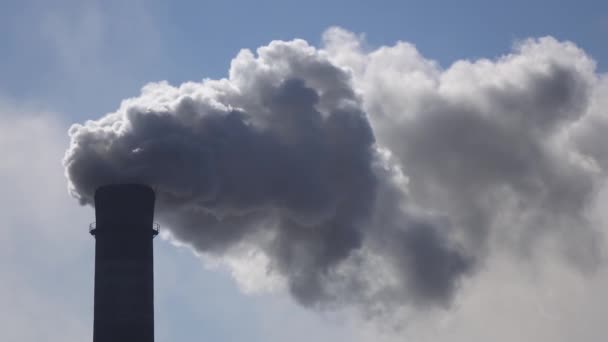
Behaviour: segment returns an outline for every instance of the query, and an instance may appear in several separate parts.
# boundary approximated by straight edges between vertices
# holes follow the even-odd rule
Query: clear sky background
[[[445,68],[458,59],[496,58],[510,51],[514,41],[548,35],[573,42],[597,61],[599,73],[608,70],[608,2],[602,1],[219,1],[1,1],[0,8],[0,223],[0,341],[84,341],[92,339],[93,268],[94,240],[87,233],[88,223],[93,220],[93,209],[81,206],[67,194],[61,159],[68,143],[67,130],[70,124],[96,118],[117,108],[122,99],[135,96],[146,82],[166,80],[175,85],[186,81],[225,77],[232,58],[243,48],[254,49],[276,39],[302,38],[318,47],[323,31],[334,25],[365,36],[370,48],[393,44],[400,39],[414,44],[422,54]],[[542,277],[512,278],[513,265],[496,261],[491,276],[481,277],[476,287],[463,295],[468,301],[458,316],[447,312],[399,332],[361,321],[347,313],[318,313],[298,307],[286,293],[245,294],[224,267],[200,260],[185,248],[179,248],[160,238],[155,241],[156,341],[322,341],[431,340],[453,335],[454,341],[485,341],[497,335],[517,341],[551,340],[555,333],[566,340],[600,341],[601,322],[606,316],[605,299],[586,297],[584,293],[604,291],[607,277],[603,272],[586,280],[558,268],[548,268]],[[485,325],[473,320],[491,313],[498,317]],[[568,323],[573,325],[570,337],[558,328]],[[506,293],[500,301],[492,297],[496,290]]]

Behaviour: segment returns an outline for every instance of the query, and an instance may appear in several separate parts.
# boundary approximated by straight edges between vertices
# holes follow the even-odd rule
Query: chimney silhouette
[[[155,194],[150,187],[138,184],[114,184],[99,187],[95,193],[95,205],[96,221],[89,230],[96,240],[95,253],[94,315],[93,342],[154,342],[153,275],[153,238],[159,232],[153,221]]]

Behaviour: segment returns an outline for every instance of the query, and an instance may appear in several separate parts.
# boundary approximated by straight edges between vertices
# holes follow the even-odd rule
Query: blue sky
[[[515,41],[549,35],[559,40],[570,40],[596,60],[599,74],[608,71],[608,1],[471,1],[451,2],[429,1],[110,1],[22,1],[4,0],[0,6],[0,129],[5,168],[0,168],[0,187],[6,190],[0,197],[0,219],[5,225],[0,254],[0,294],[0,341],[80,341],[91,337],[92,320],[93,242],[86,229],[93,216],[92,209],[81,207],[67,194],[61,159],[68,142],[67,129],[71,123],[97,118],[117,109],[123,99],[137,96],[144,83],[166,80],[175,85],[188,81],[226,77],[231,60],[243,48],[255,50],[273,40],[301,38],[318,47],[324,30],[335,25],[364,36],[370,50],[402,40],[412,43],[425,58],[438,61],[443,69],[460,59],[496,58],[510,52]],[[390,327],[370,327],[349,312],[333,315],[300,308],[286,293],[244,294],[226,268],[210,266],[185,248],[177,248],[165,240],[156,239],[156,341],[261,341],[400,340],[405,336],[423,341],[441,335],[432,329],[449,325],[444,334],[471,337],[470,341],[483,341],[492,327],[512,333],[516,324],[490,322],[487,327],[466,320],[484,315],[483,306],[497,286],[510,295],[494,304],[505,322],[531,307],[543,317],[545,304],[590,319],[573,327],[575,333],[602,326],[592,318],[602,315],[605,309],[592,307],[593,299],[581,295],[581,288],[598,291],[608,280],[604,272],[591,280],[582,280],[558,267],[548,267],[546,277],[533,284],[528,278],[517,278],[507,287],[514,266],[499,259],[491,272],[463,296],[471,303],[463,314],[455,318],[444,312],[439,319],[426,318],[395,336]],[[549,340],[555,326],[564,323],[548,320],[538,325],[548,330],[538,335]],[[550,302],[555,293],[575,298],[567,302]],[[42,118],[42,124],[26,121],[31,118]],[[564,282],[564,288],[552,288],[555,282]],[[20,134],[33,128],[30,136]],[[480,296],[471,296],[476,288]],[[31,159],[23,156],[40,155]]]

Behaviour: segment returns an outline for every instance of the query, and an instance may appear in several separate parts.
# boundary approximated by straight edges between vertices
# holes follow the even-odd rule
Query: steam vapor
[[[494,60],[458,61],[446,69],[420,55],[414,46],[403,42],[366,51],[362,39],[340,28],[331,28],[324,35],[323,48],[315,48],[302,40],[274,41],[253,53],[243,49],[232,62],[228,78],[187,83],[174,87],[165,82],[147,84],[139,97],[124,100],[117,111],[94,121],[73,125],[69,132],[71,143],[64,160],[70,193],[84,204],[91,204],[95,188],[106,183],[142,182],[155,187],[157,195],[157,216],[174,238],[203,254],[225,257],[244,247],[264,256],[266,273],[282,278],[295,298],[306,307],[328,308],[354,305],[373,315],[405,307],[424,309],[449,306],[463,281],[476,273],[496,245],[520,255],[533,253],[534,247],[549,240],[574,266],[593,270],[601,258],[599,234],[589,213],[605,180],[608,161],[602,130],[607,124],[608,80],[595,72],[595,62],[574,44],[547,37],[518,42],[512,53]]]

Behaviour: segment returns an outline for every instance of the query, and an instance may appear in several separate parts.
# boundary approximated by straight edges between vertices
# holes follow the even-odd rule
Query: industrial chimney
[[[99,187],[95,193],[95,202],[96,222],[91,227],[90,232],[96,239],[95,263],[93,342],[154,342],[153,291],[153,248],[152,239],[159,233],[153,222],[155,194],[150,187],[138,184],[113,184]]]

